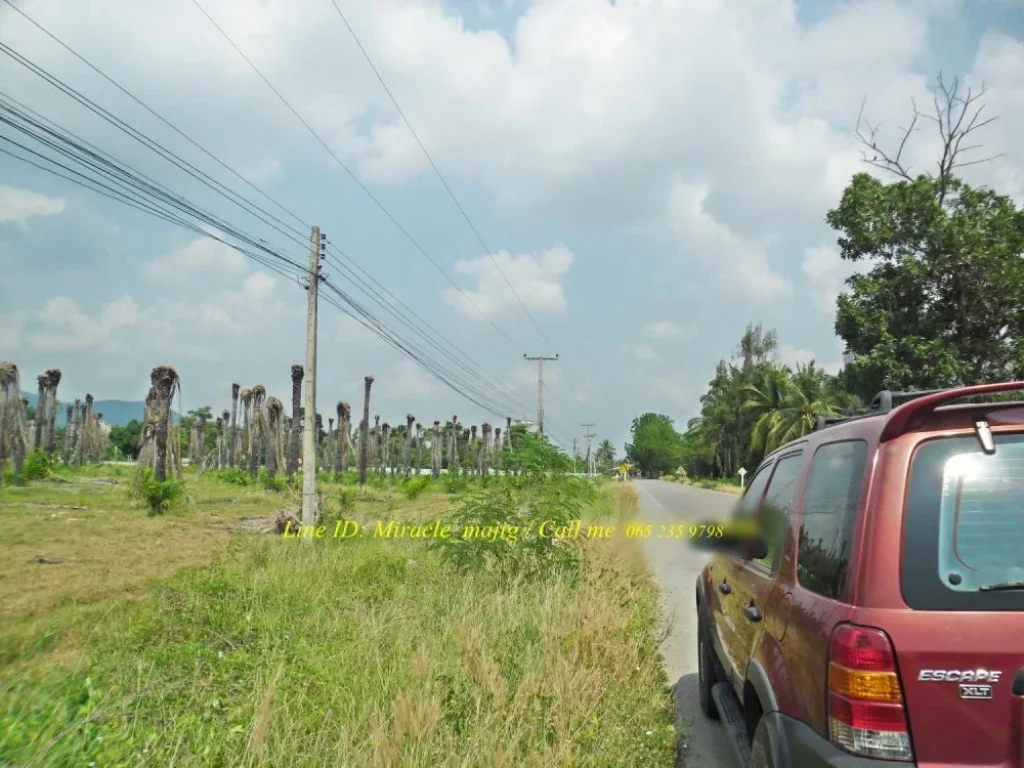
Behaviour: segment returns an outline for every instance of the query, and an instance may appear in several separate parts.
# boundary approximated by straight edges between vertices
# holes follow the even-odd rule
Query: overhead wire
[[[310,225],[288,208],[247,179],[162,115],[71,47],[18,7],[8,0],[3,0],[40,31],[117,89],[203,153],[285,213],[308,229]],[[44,78],[70,95],[75,93],[81,103],[89,106],[88,100],[82,101],[82,95],[37,65],[32,64],[30,68],[39,76]],[[356,262],[337,249],[340,256],[365,275],[388,295],[393,301],[398,300]],[[203,175],[208,186],[211,181],[219,186],[217,191],[232,200],[235,204],[242,205],[239,201],[240,196],[207,175]],[[301,239],[305,235],[287,225],[274,215],[248,200],[247,203],[265,216],[288,228]],[[184,166],[185,161],[175,154],[173,162],[191,174],[198,170],[190,164]],[[449,348],[469,359],[465,354],[445,338],[443,348],[446,354],[450,355]],[[516,397],[509,386],[487,374],[482,374],[504,389],[510,396]],[[434,333],[440,336],[441,334],[413,310],[409,308],[414,316]],[[98,112],[93,105],[92,109],[109,121],[111,117]],[[28,66],[30,63],[25,57],[21,57],[23,65]],[[408,318],[404,316],[403,321],[408,323]],[[383,302],[381,306],[386,306],[387,302]],[[280,232],[278,227],[271,225]],[[264,223],[269,223],[264,218]]]
[[[0,43],[0,50],[70,97],[148,148],[207,186],[268,226],[287,236],[285,229],[299,236],[296,242],[305,247],[303,235],[271,213],[243,197],[163,146],[118,118],[8,46]],[[155,208],[133,196],[111,188],[93,179],[86,181],[68,178],[66,175],[5,150],[4,154],[78,184],[95,192],[179,226],[185,227],[199,234],[210,237],[243,253],[280,274],[287,274],[262,255],[240,248],[160,208]],[[297,215],[256,186],[127,90],[7,0],[3,0],[41,31],[74,55],[78,59],[212,159],[297,221],[304,223]],[[445,354],[469,373],[479,377],[480,373],[453,357],[448,350],[449,344],[439,345],[412,323],[404,313],[398,312],[374,290],[368,289],[365,282],[361,281],[365,292],[374,294],[373,298],[383,307],[400,318],[439,351]],[[393,295],[355,262],[347,257],[341,249],[336,249],[340,256],[362,272],[394,300]],[[264,253],[276,258],[277,254],[266,247],[261,237],[256,240],[249,239],[250,244]],[[145,174],[135,174],[148,182],[146,186],[160,188],[166,202],[168,191]],[[228,228],[222,220],[207,214],[205,221],[213,226]],[[53,123],[11,97],[7,98],[51,125]],[[80,140],[78,149],[88,146],[101,153],[96,147]],[[415,317],[437,332],[413,310],[407,307]],[[511,411],[527,410],[519,401]],[[291,262],[293,268],[305,272],[305,268]],[[508,392],[500,394],[507,397],[513,390],[503,385]],[[105,173],[106,169],[100,165],[98,172]],[[134,178],[135,186],[139,187],[139,178]],[[64,166],[60,166],[72,173],[78,173]],[[178,197],[175,203],[180,204],[182,199]],[[119,167],[119,173],[124,174],[124,169]],[[111,156],[105,155],[109,162]],[[239,234],[238,230],[234,230],[235,235]]]
[[[405,113],[367,50],[336,0],[330,2],[400,117],[406,126],[443,187],[489,259],[499,274],[512,295],[553,353],[557,351],[555,346],[517,292],[505,273],[490,247],[486,243],[478,228],[471,219]],[[567,376],[567,383],[573,395],[578,399],[576,388]]]
[[[254,239],[221,219],[212,216],[163,187],[147,184],[109,155],[88,150],[77,141],[52,128],[43,132],[37,123],[11,109],[10,105],[0,101],[0,124],[8,125],[101,176],[107,183],[48,157],[2,134],[0,139],[68,172],[64,174],[30,160],[32,165],[142,211],[223,243],[286,276],[278,265],[268,260],[264,254],[237,246],[199,227],[151,201],[155,200],[220,227],[235,237],[252,243]],[[507,404],[482,391],[470,382],[459,379],[378,320],[343,291],[328,283],[340,298],[353,307],[363,321],[383,339],[411,357],[423,368],[462,396],[495,415],[503,416],[509,412]],[[309,273],[302,265],[281,257],[299,273]],[[4,154],[24,161],[28,159],[5,150]],[[344,309],[335,301],[328,299],[329,303]]]
[[[427,251],[419,242],[366,185],[338,156],[322,138],[261,71],[205,9],[198,0],[191,0],[194,4],[229,44],[245,61],[286,107],[349,176],[376,206],[397,228],[422,256],[426,258],[445,279],[461,294],[474,309],[518,351],[522,353],[522,348],[476,304],[469,295]]]

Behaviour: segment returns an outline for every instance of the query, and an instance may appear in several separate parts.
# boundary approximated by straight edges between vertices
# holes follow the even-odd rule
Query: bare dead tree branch
[[[920,112],[912,98],[912,120],[907,128],[900,127],[900,139],[894,155],[878,146],[878,133],[880,125],[872,125],[864,116],[867,96],[862,102],[858,115],[855,136],[863,147],[861,153],[862,161],[871,166],[893,174],[905,180],[912,181],[911,168],[903,158],[911,135],[916,132],[919,118],[935,123],[943,144],[935,178],[939,184],[939,202],[944,200],[955,169],[990,162],[1003,156],[999,154],[980,159],[964,161],[963,154],[981,148],[981,144],[964,145],[964,140],[971,134],[993,122],[997,117],[982,118],[986,104],[978,102],[988,93],[983,82],[978,91],[968,86],[965,91],[959,78],[947,82],[940,71],[932,90],[934,115]]]

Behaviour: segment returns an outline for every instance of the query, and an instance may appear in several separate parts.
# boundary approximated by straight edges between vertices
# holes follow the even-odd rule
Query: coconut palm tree
[[[757,417],[752,435],[752,446],[769,452],[812,431],[820,416],[833,416],[840,412],[834,392],[830,390],[829,381],[831,377],[824,371],[815,367],[814,361],[807,365],[798,365],[797,370],[794,374],[786,366],[768,366],[763,369],[759,381],[744,388],[749,397],[743,408],[754,413]]]

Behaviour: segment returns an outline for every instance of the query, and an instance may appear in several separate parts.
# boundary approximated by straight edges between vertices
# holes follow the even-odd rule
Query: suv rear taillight
[[[829,733],[832,742],[851,753],[879,759],[910,761],[913,756],[908,722],[892,644],[888,636],[882,630],[847,624],[837,626],[830,639],[828,673],[828,699]]]

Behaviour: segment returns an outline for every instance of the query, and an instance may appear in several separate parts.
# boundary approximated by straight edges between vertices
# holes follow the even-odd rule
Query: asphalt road
[[[662,592],[662,616],[672,630],[662,646],[666,672],[674,687],[678,722],[684,735],[683,761],[687,768],[725,768],[732,765],[732,756],[725,732],[719,724],[709,720],[701,711],[699,706],[696,644],[697,620],[695,605],[695,583],[707,557],[684,540],[652,538],[643,541],[646,555]],[[737,496],[659,480],[636,480],[642,523],[654,525],[653,532],[657,537],[658,526],[724,518],[738,501]]]

